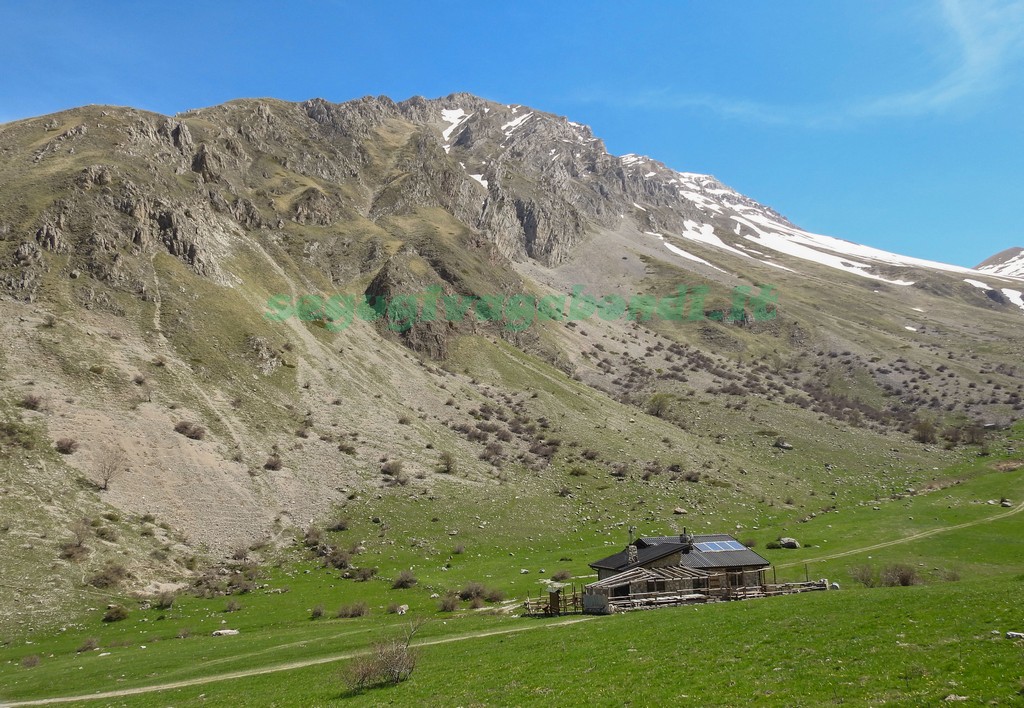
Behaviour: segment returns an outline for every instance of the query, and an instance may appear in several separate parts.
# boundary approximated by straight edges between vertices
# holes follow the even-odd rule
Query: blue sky
[[[270,96],[295,101],[317,96],[338,102],[369,94],[439,96],[462,90],[507,103],[521,103],[589,124],[613,154],[645,153],[676,169],[707,173],[777,210],[804,228],[910,255],[970,266],[1005,247],[1024,244],[1019,216],[1024,181],[1024,0],[784,0],[780,2],[597,2],[435,3],[344,1],[144,3],[0,0],[0,122],[90,103],[119,104],[172,113],[241,97]]]

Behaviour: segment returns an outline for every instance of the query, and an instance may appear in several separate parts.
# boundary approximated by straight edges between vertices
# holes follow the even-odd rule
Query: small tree
[[[97,471],[100,481],[100,489],[104,491],[108,490],[111,482],[122,474],[127,468],[127,458],[122,449],[111,449],[106,451],[101,455],[97,465]]]
[[[671,395],[666,393],[658,393],[651,396],[647,403],[646,409],[648,414],[660,418],[665,418],[669,411],[671,402]]]
[[[914,432],[914,439],[919,442],[927,444],[936,442],[937,438],[937,427],[931,419],[923,418],[917,420],[914,424],[913,428]]]
[[[414,671],[418,657],[418,652],[411,648],[412,639],[423,623],[423,619],[409,625],[402,637],[376,643],[370,653],[356,658],[344,670],[343,679],[352,692],[359,692],[374,686],[398,684],[408,679]]]

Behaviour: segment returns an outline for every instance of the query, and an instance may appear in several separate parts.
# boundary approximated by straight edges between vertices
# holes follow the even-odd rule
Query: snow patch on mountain
[[[1017,278],[1024,278],[1024,251],[1022,251],[1015,256],[1001,263],[979,266],[977,271],[999,276]]]
[[[984,282],[972,279],[966,278],[963,281],[977,288],[984,290],[992,290],[992,288]]]
[[[1001,290],[1002,294],[1008,298],[1011,302],[1023,310],[1024,310],[1024,295],[1021,291],[1005,288]]]
[[[514,131],[525,123],[530,118],[534,115],[532,111],[521,116],[519,116],[501,126],[501,129],[507,139]]]

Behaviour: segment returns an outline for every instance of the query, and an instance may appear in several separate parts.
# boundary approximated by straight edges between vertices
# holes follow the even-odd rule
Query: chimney
[[[684,527],[683,532],[680,536],[680,542],[683,546],[682,553],[689,553],[693,548],[693,535],[688,533],[686,527]]]
[[[635,564],[638,560],[638,553],[637,549],[635,545],[630,544],[627,548],[627,564]]]

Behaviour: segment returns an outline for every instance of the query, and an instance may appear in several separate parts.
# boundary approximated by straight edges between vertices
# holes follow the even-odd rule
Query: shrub
[[[369,615],[369,607],[366,602],[360,601],[346,605],[342,605],[338,610],[335,616],[337,618],[355,618]]]
[[[413,627],[403,639],[395,639],[375,644],[373,650],[370,654],[358,657],[347,666],[343,674],[346,685],[353,691],[357,692],[373,686],[397,684],[408,679],[415,669],[418,653],[409,646],[415,631]]]
[[[124,620],[130,615],[128,609],[120,605],[111,605],[107,610],[102,619],[102,621],[110,623]]]
[[[354,579],[359,582],[364,582],[369,580],[376,576],[379,568],[373,567],[362,567],[354,570]]]
[[[98,648],[99,644],[99,640],[96,638],[86,638],[76,651],[76,653],[81,653],[85,652],[92,651]]]
[[[394,580],[392,586],[393,589],[407,589],[416,585],[418,581],[412,571],[408,570],[402,570]]]
[[[668,414],[672,398],[670,394],[663,393],[659,393],[651,396],[647,403],[646,409],[648,414],[656,417],[663,418]]]
[[[30,655],[25,657],[21,660],[20,665],[24,668],[33,668],[39,665],[41,658],[37,655]]]
[[[396,477],[401,473],[403,465],[401,461],[397,460],[392,460],[384,463],[381,467],[382,474]]]
[[[777,541],[771,541],[766,544],[766,549],[776,550],[782,548],[781,544]]]
[[[453,554],[458,555],[465,553],[465,544],[457,544],[452,551]]]
[[[440,453],[437,469],[438,472],[444,474],[455,474],[457,467],[456,458],[450,451],[444,451]]]
[[[350,524],[350,520],[346,518],[340,518],[327,527],[327,531],[337,532],[344,531],[348,530]]]
[[[881,585],[888,587],[917,585],[920,581],[916,569],[911,566],[900,564],[892,564],[885,567],[881,576]]]
[[[476,581],[470,581],[458,593],[461,600],[469,600],[478,597],[482,597],[488,589],[481,583]]]
[[[444,612],[452,612],[457,609],[459,600],[458,595],[451,593],[446,593],[441,599],[439,603],[439,611]]]
[[[125,567],[119,564],[112,563],[108,563],[105,567],[88,580],[88,584],[101,589],[111,588],[120,585],[123,580],[128,577],[128,572]]]
[[[560,582],[567,580],[573,577],[572,573],[567,570],[560,570],[555,573],[551,576],[552,580]]]
[[[116,542],[118,538],[116,531],[113,527],[107,526],[103,526],[95,530],[95,535],[102,540],[110,542]]]
[[[158,609],[163,610],[170,609],[174,604],[176,597],[175,593],[171,591],[164,591],[157,596],[154,606]]]
[[[271,454],[267,459],[264,464],[264,468],[268,470],[275,471],[280,470],[283,465],[281,458],[275,454]]]
[[[205,428],[191,421],[182,420],[176,424],[174,430],[179,433],[191,439],[200,440],[204,439],[206,432]]]
[[[323,561],[326,566],[341,570],[348,568],[350,565],[350,557],[349,553],[339,548],[334,547],[324,557]]]
[[[491,588],[486,590],[484,597],[488,603],[489,602],[495,603],[504,600],[505,596],[504,592],[499,589],[495,588]]]
[[[28,410],[39,411],[44,408],[44,403],[42,397],[35,394],[29,393],[24,395],[20,403],[20,406]]]
[[[60,454],[69,455],[73,453],[78,449],[79,445],[76,440],[69,438],[60,438],[55,443],[55,448]]]
[[[324,613],[324,609],[322,604],[318,604],[312,609],[311,614],[311,620],[315,620],[323,617]]]
[[[960,572],[955,568],[953,569],[945,569],[941,571],[940,576],[944,581],[953,582],[961,580]]]
[[[861,583],[866,587],[874,587],[879,583],[873,567],[867,564],[865,564],[850,569],[850,574],[854,581]]]
[[[230,613],[240,611],[242,607],[241,603],[234,599],[230,599],[227,603],[224,610],[225,613]]]

